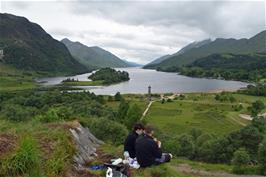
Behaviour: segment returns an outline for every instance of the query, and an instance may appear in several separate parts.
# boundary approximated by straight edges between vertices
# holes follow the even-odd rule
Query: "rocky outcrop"
[[[74,157],[74,161],[78,167],[83,165],[92,160],[97,156],[96,152],[96,148],[100,146],[99,145],[103,144],[103,142],[97,139],[89,130],[89,129],[82,126],[78,123],[76,123],[75,127],[73,127],[69,129],[72,135],[73,135],[73,139],[75,143],[77,151],[76,155]]]

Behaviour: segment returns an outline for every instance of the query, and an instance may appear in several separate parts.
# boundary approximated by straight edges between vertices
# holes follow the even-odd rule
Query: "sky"
[[[203,40],[209,38],[213,39],[218,38],[249,38],[266,29],[266,17],[265,13],[266,5],[266,1],[236,1],[232,0],[216,1],[212,1],[200,0],[196,1],[186,0],[181,1],[169,0],[162,1],[154,0],[138,0],[134,1],[130,0],[70,0],[22,1],[0,0],[0,7],[1,13],[9,13],[28,18],[31,22],[38,23],[42,28],[56,39],[59,40],[67,38],[73,41],[78,41],[88,46],[99,46],[111,52],[121,58],[130,61],[145,64],[163,55],[175,53],[183,47],[191,42]]]

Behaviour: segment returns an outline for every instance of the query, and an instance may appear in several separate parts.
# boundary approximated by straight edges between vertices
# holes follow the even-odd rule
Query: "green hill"
[[[218,38],[215,40],[211,42],[207,42],[200,46],[193,46],[186,50],[181,49],[180,51],[184,51],[173,55],[160,63],[152,66],[149,68],[156,68],[160,70],[166,70],[170,67],[178,67],[190,64],[198,59],[205,57],[212,54],[221,54],[225,53],[240,54],[248,54],[253,53],[266,52],[266,31],[263,31],[249,39],[228,39]]]
[[[206,57],[201,58],[186,66],[188,67],[174,68],[173,67],[170,69],[179,71],[180,74],[193,77],[201,77],[222,78],[228,80],[252,81],[259,82],[266,78],[266,53],[257,53],[255,54],[213,54]]]
[[[4,64],[13,66],[16,68],[24,70],[54,73],[61,73],[67,74],[82,73],[88,71],[88,69],[73,58],[64,44],[52,38],[42,27],[35,23],[30,22],[27,18],[21,17],[9,14],[4,14],[0,13],[0,49],[4,51],[4,57],[0,61]]]
[[[65,45],[69,50],[73,57],[74,57],[80,62],[88,67],[95,68],[114,67],[112,68],[119,67],[128,67],[129,65],[124,61],[119,58],[113,54],[101,48],[96,46],[92,47],[89,47],[79,42],[73,42],[66,38],[61,41],[61,42],[65,44]]]

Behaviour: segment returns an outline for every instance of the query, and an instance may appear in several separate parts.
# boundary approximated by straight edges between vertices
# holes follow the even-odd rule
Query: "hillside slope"
[[[0,62],[3,62],[5,64],[11,65],[19,69],[26,70],[40,71],[44,72],[55,73],[63,73],[67,74],[82,73],[87,71],[87,68],[74,59],[71,55],[66,47],[60,42],[52,38],[42,27],[35,23],[30,22],[27,18],[21,17],[9,14],[4,14],[0,13],[0,47],[4,52],[4,56]]]
[[[61,41],[61,42],[65,44],[65,45],[69,50],[73,57],[74,57],[80,62],[88,67],[96,68],[113,67],[128,67],[129,65],[125,62],[113,54],[101,48],[96,46],[92,47],[89,47],[79,42],[73,42],[66,38]]]
[[[248,54],[253,53],[266,52],[266,31],[262,31],[253,37],[249,39],[228,39],[218,38],[215,40],[211,42],[207,42],[203,45],[199,47],[193,47],[180,53],[180,51],[178,55],[173,55],[167,59],[156,65],[152,66],[152,68],[160,68],[164,70],[168,68],[173,66],[178,67],[189,64],[200,58],[205,57],[212,54],[221,54],[225,53],[240,54]]]

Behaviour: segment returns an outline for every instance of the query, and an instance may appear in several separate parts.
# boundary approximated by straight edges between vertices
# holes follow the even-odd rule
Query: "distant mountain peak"
[[[72,55],[73,56],[80,62],[87,66],[88,67],[98,68],[109,67],[128,67],[129,65],[124,61],[110,52],[98,46],[92,46],[90,47],[83,44],[79,42],[74,42],[66,38],[65,38],[61,40],[62,44],[63,42],[69,50]]]

